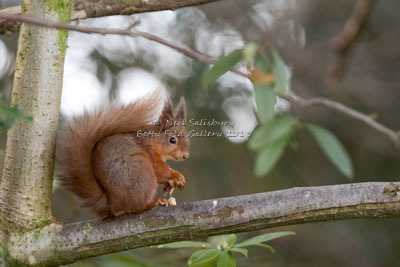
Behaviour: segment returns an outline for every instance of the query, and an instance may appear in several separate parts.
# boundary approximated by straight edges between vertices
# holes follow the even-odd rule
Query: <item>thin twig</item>
[[[305,108],[308,108],[316,106],[323,106],[335,110],[355,119],[365,123],[379,132],[389,137],[396,145],[400,145],[400,133],[396,132],[389,128],[379,123],[370,116],[350,108],[342,104],[328,99],[322,98],[314,98],[307,100],[300,97],[292,92],[288,92],[283,98],[289,101]]]
[[[140,18],[136,20],[132,23],[132,24],[127,27],[126,30],[131,30],[135,27],[139,25],[141,22]]]
[[[0,13],[0,19],[3,19],[11,21],[23,22],[49,28],[62,29],[79,32],[92,34],[99,34],[103,35],[110,34],[120,35],[134,37],[142,37],[149,40],[162,44],[175,50],[189,57],[208,64],[212,64],[215,63],[216,59],[206,55],[183,46],[180,46],[173,43],[150,33],[139,31],[132,31],[128,29],[122,29],[104,28],[75,25],[60,22],[52,21],[30,16],[27,16],[20,13],[12,14]],[[233,72],[244,77],[248,75],[234,68]]]
[[[352,13],[341,32],[337,36],[332,39],[332,45],[334,49],[337,53],[342,53],[351,46],[352,42],[355,40],[366,20],[372,4],[372,0],[358,0],[355,5]]]
[[[81,32],[84,33],[92,33],[105,35],[110,34],[123,35],[133,37],[141,37],[165,45],[189,57],[204,63],[211,64],[215,63],[216,59],[193,50],[186,47],[177,45],[169,41],[152,34],[146,32],[125,30],[123,29],[112,29],[73,25],[65,23],[50,21],[39,18],[17,14],[12,14],[0,13],[0,19],[5,19],[11,21],[18,21],[50,28],[62,29]],[[288,92],[283,98],[294,104],[304,107],[323,106],[335,110],[355,119],[361,121],[390,138],[396,145],[400,145],[400,133],[396,132],[385,126],[379,123],[369,116],[346,106],[340,103],[330,100],[322,98],[304,99],[292,92]],[[232,72],[244,77],[249,78],[247,74],[237,69],[232,69]]]
[[[132,31],[128,29],[121,29],[105,28],[93,27],[77,25],[73,25],[65,23],[47,20],[35,17],[23,15],[19,13],[14,14],[0,13],[0,19],[23,22],[49,28],[62,29],[79,32],[93,34],[98,34],[105,35],[110,34],[127,36],[134,37],[142,37],[149,40],[162,44],[171,48],[187,56],[208,64],[211,64],[215,62],[215,59],[201,53],[182,46],[177,45],[164,39],[152,34],[146,32],[138,31]]]
[[[328,76],[329,84],[337,84],[344,71],[345,65],[345,56],[347,52],[359,34],[368,17],[369,12],[371,8],[373,0],[357,0],[352,12],[341,32],[332,39],[331,44],[333,48],[337,55],[335,62]]]

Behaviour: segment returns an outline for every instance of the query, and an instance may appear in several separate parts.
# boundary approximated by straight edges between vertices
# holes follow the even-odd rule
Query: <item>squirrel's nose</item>
[[[189,153],[184,153],[182,156],[183,159],[185,159],[189,158]]]

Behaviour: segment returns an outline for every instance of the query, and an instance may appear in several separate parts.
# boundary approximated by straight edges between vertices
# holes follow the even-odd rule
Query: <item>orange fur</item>
[[[185,182],[183,175],[169,168],[165,162],[166,158],[178,160],[188,158],[189,142],[184,126],[167,126],[164,118],[175,118],[184,119],[185,110],[184,101],[175,117],[170,102],[166,102],[159,120],[165,124],[155,126],[152,124],[157,117],[163,105],[163,96],[162,91],[158,91],[146,100],[125,106],[115,105],[92,112],[87,112],[64,125],[59,133],[57,149],[57,161],[60,172],[59,176],[65,186],[83,200],[83,206],[91,208],[97,216],[104,217],[128,213],[140,212],[164,201],[153,199],[157,184],[163,184],[166,191],[174,187],[178,187],[182,189]],[[170,137],[162,136],[166,129],[183,131],[185,135],[177,138],[176,144],[170,144]],[[138,130],[145,131],[154,131],[162,135],[157,138],[146,138],[136,136]]]

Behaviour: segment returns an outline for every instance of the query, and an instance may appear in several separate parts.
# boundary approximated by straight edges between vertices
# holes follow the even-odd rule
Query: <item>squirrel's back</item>
[[[95,146],[99,141],[106,137],[121,133],[127,133],[151,127],[151,124],[156,120],[162,109],[164,100],[164,93],[161,89],[152,95],[142,101],[124,106],[118,105],[111,105],[107,107],[103,107],[93,112],[89,112],[85,111],[83,115],[75,118],[65,124],[59,132],[57,144],[57,160],[58,168],[60,172],[59,177],[65,186],[81,198],[84,206],[90,207],[99,215],[105,215],[103,211],[107,205],[107,197],[102,187],[96,180],[92,164],[92,153]]]

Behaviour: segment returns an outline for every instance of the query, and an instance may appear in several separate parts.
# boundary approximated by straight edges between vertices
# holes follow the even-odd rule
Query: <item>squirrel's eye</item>
[[[175,137],[172,137],[169,139],[170,143],[175,144],[176,144],[176,140],[177,141]]]

